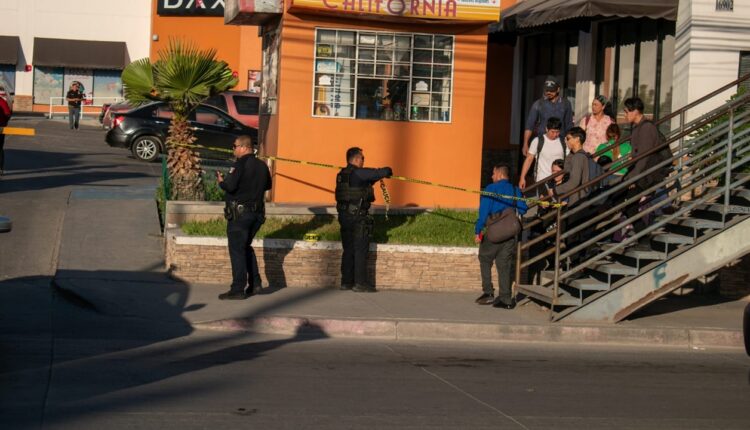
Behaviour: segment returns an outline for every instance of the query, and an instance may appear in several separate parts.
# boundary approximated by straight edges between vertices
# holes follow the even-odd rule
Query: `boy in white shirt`
[[[535,182],[542,181],[552,174],[551,168],[554,161],[558,159],[565,159],[567,149],[560,138],[560,132],[562,125],[562,121],[558,118],[553,117],[548,119],[546,126],[546,133],[533,139],[529,147],[529,151],[524,161],[520,176],[519,187],[523,190],[526,186],[526,177],[532,164],[536,159],[534,174],[533,178]]]

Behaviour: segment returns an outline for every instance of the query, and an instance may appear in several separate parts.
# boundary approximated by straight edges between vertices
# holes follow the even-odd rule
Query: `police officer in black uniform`
[[[235,140],[233,149],[236,160],[225,179],[219,171],[216,172],[218,184],[225,192],[225,217],[228,221],[227,226],[228,245],[232,271],[232,283],[229,291],[218,296],[222,300],[241,300],[260,292],[261,282],[256,256],[251,245],[253,239],[265,220],[264,192],[272,187],[270,172],[266,164],[256,158],[251,136],[240,136]],[[250,278],[252,284],[247,285]]]
[[[335,194],[342,241],[343,250],[341,267],[342,277],[341,289],[359,292],[375,292],[374,286],[369,285],[367,281],[367,259],[373,227],[373,218],[369,215],[368,211],[374,199],[373,184],[381,179],[392,175],[392,169],[388,167],[378,169],[370,168],[363,168],[364,160],[362,149],[355,147],[346,150],[347,166],[337,174]]]

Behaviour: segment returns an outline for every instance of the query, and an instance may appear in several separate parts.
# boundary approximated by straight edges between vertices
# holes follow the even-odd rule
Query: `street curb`
[[[390,340],[513,342],[543,342],[550,343],[628,345],[703,348],[710,347],[743,348],[743,334],[741,330],[730,330],[703,328],[645,328],[614,326],[531,325],[407,320],[373,320],[286,316],[269,316],[253,318],[236,318],[192,323],[193,328],[223,331],[244,331],[256,333],[321,336],[336,338],[360,338]]]

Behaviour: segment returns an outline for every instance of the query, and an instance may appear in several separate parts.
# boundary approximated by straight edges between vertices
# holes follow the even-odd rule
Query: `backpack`
[[[534,176],[535,182],[542,178],[538,178],[539,157],[541,156],[542,150],[544,146],[546,139],[544,134],[537,136],[538,141],[537,148],[537,158],[535,166]],[[567,154],[567,147],[563,140],[564,139],[559,139],[563,150],[563,155],[562,159],[564,160]]]

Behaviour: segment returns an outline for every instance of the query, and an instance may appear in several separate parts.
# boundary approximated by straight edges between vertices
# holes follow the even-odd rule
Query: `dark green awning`
[[[65,39],[34,38],[33,66],[71,67],[95,69],[109,69],[122,70],[130,62],[125,42],[107,41],[73,40]]]
[[[0,36],[0,64],[7,64],[16,65],[18,61],[19,51],[21,47],[20,44],[20,40],[18,36]]]
[[[490,24],[489,32],[513,31],[578,18],[599,16],[604,17],[622,17],[664,19],[676,21],[679,0],[533,0],[524,0],[502,11],[500,22]]]

